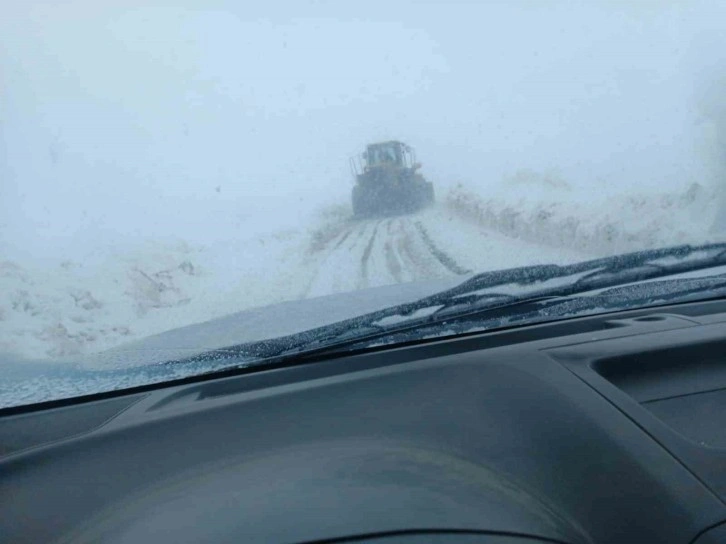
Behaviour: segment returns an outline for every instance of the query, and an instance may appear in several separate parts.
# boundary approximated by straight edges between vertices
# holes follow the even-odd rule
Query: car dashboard
[[[726,542],[726,302],[712,301],[624,312],[323,356],[305,363],[241,369],[238,373],[0,411],[0,533],[4,542],[252,542],[317,543],[325,542],[554,543],[562,544],[647,542],[706,543]]]

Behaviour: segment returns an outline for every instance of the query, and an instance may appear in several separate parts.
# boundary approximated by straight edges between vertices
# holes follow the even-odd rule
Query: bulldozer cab
[[[396,141],[386,141],[367,145],[366,150],[361,155],[355,156],[350,158],[350,166],[354,179],[358,179],[361,174],[372,170],[385,169],[412,169],[416,164],[414,150],[402,142]]]
[[[365,161],[368,168],[381,165],[392,165],[401,166],[403,162],[401,144],[398,142],[386,142],[384,143],[374,144],[368,145],[367,149],[364,156]]]
[[[366,168],[369,169],[374,167],[387,165],[387,166],[410,167],[414,161],[413,153],[411,149],[401,142],[395,141],[390,141],[374,144],[369,144],[363,156]]]

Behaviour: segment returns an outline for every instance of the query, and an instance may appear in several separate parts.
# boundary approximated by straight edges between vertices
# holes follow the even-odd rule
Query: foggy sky
[[[89,239],[170,236],[199,240],[215,239],[232,213],[244,228],[264,230],[301,225],[307,213],[325,204],[348,201],[352,183],[347,160],[369,141],[398,138],[415,146],[425,174],[441,188],[460,182],[484,190],[522,169],[555,173],[573,186],[612,191],[653,190],[697,181],[706,184],[717,182],[721,154],[726,37],[719,36],[726,13],[724,2],[594,2],[577,6],[563,2],[339,2],[100,2],[88,1],[53,3],[30,1],[0,7],[0,252],[51,252]]]

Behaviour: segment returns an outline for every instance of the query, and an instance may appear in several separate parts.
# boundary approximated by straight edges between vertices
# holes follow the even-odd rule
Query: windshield
[[[389,143],[369,147],[367,153],[367,161],[369,166],[373,166],[384,163],[395,163],[397,164],[401,162],[400,145],[393,143]]]
[[[534,286],[522,279],[547,268],[499,283],[481,273],[538,265],[567,265],[623,254],[687,244],[697,246],[722,242],[726,226],[726,37],[722,30],[726,7],[723,2],[536,2],[366,1],[366,10],[353,3],[279,0],[254,4],[222,1],[49,3],[33,0],[3,4],[0,30],[0,398],[21,378],[29,400],[47,377],[82,371],[108,371],[85,392],[125,388],[120,371],[243,344],[297,335],[342,321],[355,334],[353,318],[433,297],[430,304],[406,305],[414,319],[478,308],[496,298],[518,312],[517,294]],[[550,301],[583,277],[549,272],[540,278],[548,288],[534,292]],[[391,312],[360,326],[364,336],[402,318]],[[475,287],[455,299],[434,297],[476,276]],[[620,293],[618,307],[648,303]],[[699,283],[697,296],[715,295],[715,284]],[[575,315],[560,305],[546,320]],[[426,336],[437,335],[435,321],[428,321]],[[609,278],[621,278],[622,269],[608,267]],[[199,365],[190,373],[205,373],[214,367]],[[301,348],[310,338],[294,336]],[[386,162],[388,168],[360,168]]]

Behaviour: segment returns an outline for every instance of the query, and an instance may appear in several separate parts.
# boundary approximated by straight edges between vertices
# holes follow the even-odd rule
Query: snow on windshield
[[[0,137],[0,348],[4,360],[72,361],[161,333],[254,308],[379,287],[446,280],[450,286],[478,272],[535,264],[562,264],[646,248],[721,240],[725,229],[726,71],[719,59],[726,43],[720,28],[726,6],[594,2],[581,5],[555,1],[494,3],[369,1],[366,19],[358,7],[342,3],[277,1],[242,7],[230,2],[96,3],[82,0],[56,5],[34,0],[4,5],[0,25],[3,108]],[[351,173],[367,145],[381,143],[395,150],[398,141],[415,148],[416,166],[387,164],[374,171]],[[322,304],[285,316],[298,322],[284,330],[326,321]],[[270,334],[278,328],[251,327],[240,338]],[[353,317],[371,305],[351,303],[346,311]]]
[[[460,295],[454,298],[467,298],[473,296],[482,297],[489,294],[498,297],[502,295],[506,295],[515,296],[531,289],[542,290],[547,290],[559,287],[565,287],[573,283],[586,276],[593,274],[597,270],[589,270],[583,272],[552,278],[546,280],[523,283],[510,283],[498,285],[491,287],[479,289]]]
[[[419,319],[430,316],[443,307],[442,304],[428,307],[421,308],[404,316],[400,315],[387,316],[373,323],[375,326],[387,327],[411,320]]]

